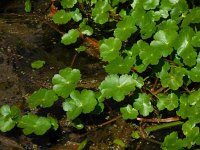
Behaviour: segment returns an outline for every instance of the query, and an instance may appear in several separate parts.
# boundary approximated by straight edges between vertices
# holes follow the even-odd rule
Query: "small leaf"
[[[150,112],[151,113],[153,110],[153,106],[151,105],[150,98],[147,94],[143,93],[143,94],[140,93],[138,98],[137,98],[133,104],[133,107],[137,110],[138,110],[140,114],[144,116],[148,116]]]
[[[129,104],[125,107],[121,107],[120,110],[120,111],[121,112],[123,119],[127,120],[125,119],[136,119],[138,115],[138,111],[136,109],[132,108],[133,107]]]
[[[165,137],[164,141],[161,146],[163,150],[178,150],[182,148],[183,147],[183,143],[181,139],[178,138],[178,134],[177,132],[173,132],[171,133]]]
[[[71,68],[66,68],[61,70],[60,69],[59,74],[55,74],[53,78],[52,77],[52,82],[54,86],[53,85],[53,89],[57,95],[64,97],[62,98],[67,98],[70,94],[71,92],[75,90],[76,84],[80,79],[81,75],[79,70],[75,69],[72,70]]]
[[[179,110],[175,113],[178,113],[176,114],[182,117],[180,118],[186,119],[190,113],[190,108],[189,104],[188,97],[186,94],[182,94],[184,95],[181,95],[180,100]]]
[[[191,44],[195,47],[200,47],[200,31],[198,31],[198,33],[197,31],[193,37],[192,36]]]
[[[82,15],[77,7],[75,11],[71,11],[71,16],[73,20],[77,22],[81,20],[82,20]]]
[[[31,63],[31,67],[34,69],[39,69],[43,67],[45,63],[46,62],[41,60],[37,60]]]
[[[178,107],[179,103],[178,104],[179,99],[178,99],[177,95],[176,95],[173,93],[167,95],[163,94],[158,94],[157,96],[159,100],[157,104],[158,109],[161,110],[165,109],[166,108],[170,111],[171,111]]]
[[[125,144],[121,139],[115,139],[113,142],[113,143],[118,145],[123,148],[125,148],[126,145]]]
[[[161,0],[148,0],[144,2],[143,5],[144,9],[147,10],[154,9],[159,5],[159,1]]]
[[[55,94],[53,90],[43,89],[39,89],[41,90],[36,91],[28,98],[27,103],[28,103],[30,108],[37,108],[35,107],[40,106],[44,108],[49,107],[51,107],[54,103],[54,102],[58,100],[58,98],[56,94]]]
[[[61,4],[63,8],[70,8],[74,7],[74,6],[77,2],[77,0],[61,0]]]
[[[187,26],[192,23],[200,23],[200,16],[195,14],[200,14],[200,7],[196,7],[192,9],[191,9],[190,13],[188,13],[186,17],[184,19],[181,26],[184,27],[182,26]]]
[[[66,11],[62,9],[62,10],[57,11],[55,15],[54,15],[52,19],[53,19],[54,23],[59,24],[64,24],[68,23],[71,19],[71,13],[67,12]]]
[[[111,37],[111,38],[103,40],[103,41],[100,46],[100,54],[104,62],[105,61],[110,61],[115,59],[115,58],[119,56],[119,51],[122,45],[121,41],[117,38],[115,38]]]
[[[54,130],[57,130],[59,126],[58,123],[57,119],[56,119],[52,117],[47,116],[49,117],[48,118],[50,122],[53,127]]]
[[[75,29],[72,29],[67,32],[69,33],[66,33],[62,36],[61,41],[61,43],[65,45],[69,45],[76,42],[80,35],[80,32],[79,31]]]
[[[25,0],[25,10],[27,13],[31,12],[31,1],[29,0]]]
[[[93,28],[86,24],[87,23],[85,18],[82,23],[81,22],[79,26],[82,34],[87,35],[89,36],[93,34]]]
[[[32,134],[30,133],[35,133],[37,135],[42,135],[46,133],[48,129],[52,128],[51,127],[51,124],[48,118],[43,117],[39,117],[33,114],[29,114],[24,116],[20,119],[20,120],[18,124],[19,129],[20,128],[23,128],[23,131],[25,135]]]
[[[78,53],[79,53],[86,50],[86,47],[85,46],[81,46],[75,49]]]
[[[103,82],[101,82],[101,84],[99,88],[103,96],[104,97],[109,98],[113,97],[114,100],[118,101],[118,102],[123,100],[126,94],[127,96],[130,92],[135,90],[136,82],[133,78],[132,76],[125,74],[126,75],[121,75],[120,77],[117,75],[111,75],[107,76]]]

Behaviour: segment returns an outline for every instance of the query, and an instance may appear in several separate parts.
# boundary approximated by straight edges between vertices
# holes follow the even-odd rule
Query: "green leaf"
[[[115,59],[115,58],[119,56],[119,50],[120,50],[122,45],[121,41],[117,38],[109,37],[111,38],[107,39],[103,40],[103,41],[100,46],[100,56],[102,57],[103,61],[111,61]]]
[[[199,107],[200,107],[200,89],[197,90],[193,92],[189,95],[188,100],[190,105],[195,105]]]
[[[52,117],[47,116],[49,117],[48,118],[50,122],[53,127],[54,130],[57,130],[59,126],[58,124],[58,120]]]
[[[103,24],[108,21],[109,15],[108,11],[112,8],[111,7],[108,1],[109,0],[103,0],[105,1],[101,0],[97,0],[99,1],[95,4],[95,6],[92,10],[92,16],[95,22],[96,23]]]
[[[45,63],[46,62],[41,60],[37,60],[31,63],[31,67],[34,69],[39,69],[43,67]]]
[[[58,100],[58,98],[54,91],[52,90],[45,89],[41,89],[37,91],[36,91],[28,98],[27,102],[30,108],[32,109],[37,107],[38,106],[45,108],[47,107],[51,107],[54,103],[54,102]]]
[[[75,11],[71,11],[71,16],[73,20],[77,22],[81,20],[82,20],[82,15],[77,7]]]
[[[66,33],[62,36],[61,41],[61,43],[65,45],[69,45],[76,42],[80,35],[80,32],[79,31],[75,29],[72,29],[67,32],[69,33]]]
[[[120,139],[116,139],[112,142],[115,144],[119,145],[120,147],[125,148],[126,146],[124,142]]]
[[[188,73],[188,77],[194,82],[200,82],[200,65],[198,65],[196,66],[189,71]]]
[[[167,19],[169,20],[165,20],[161,22],[158,26],[158,30],[164,31],[165,32],[164,35],[169,38],[166,39],[166,40],[163,41],[169,41],[167,39],[171,39],[170,38],[170,36],[168,37],[168,35],[166,33],[167,31],[172,30],[172,34],[173,34],[174,31],[177,31],[179,28],[176,21],[171,19]],[[170,40],[171,44],[172,44],[172,42],[174,41]],[[174,34],[178,34],[176,33],[174,33]],[[174,36],[171,35],[171,36],[172,37]]]
[[[87,23],[86,20],[85,18],[79,26],[82,33],[82,34],[87,35],[89,36],[93,34],[93,28],[86,24]]]
[[[27,13],[31,12],[31,1],[29,0],[25,0],[25,10]]]
[[[190,113],[190,108],[189,104],[188,97],[186,94],[182,94],[184,95],[181,95],[179,103],[180,103],[179,108],[180,109],[176,112],[177,114],[178,115],[182,117],[180,118],[186,119]]]
[[[70,94],[70,98],[67,99],[63,104],[63,108],[66,112],[67,110],[67,116],[72,120],[79,116],[82,113],[87,114],[85,113],[89,113],[94,110],[96,105],[97,105],[97,101],[94,92],[90,90],[84,90],[80,93],[79,91],[74,91]]]
[[[19,120],[18,126],[19,128],[23,128],[23,131],[25,135],[27,135],[33,133],[37,135],[42,135],[46,133],[48,129],[49,130],[51,128],[51,124],[49,119],[44,117],[39,117],[33,114],[29,114],[24,116]]]
[[[200,7],[196,7],[192,9],[191,8],[190,13],[187,14],[183,21],[181,25],[183,27],[187,26],[192,23],[200,23],[200,16],[196,14],[200,14]]]
[[[192,38],[195,34],[192,28],[188,27],[184,27],[186,28],[183,28],[180,32],[178,37],[177,40],[174,45],[175,45],[175,49],[177,50],[177,54],[183,58],[183,62],[187,65],[191,67],[192,66],[196,64],[196,60],[197,54],[194,48],[192,47],[191,42]]]
[[[107,76],[103,82],[101,82],[101,84],[99,88],[103,96],[104,97],[108,99],[109,98],[113,97],[114,100],[118,101],[118,102],[123,100],[126,94],[127,96],[130,92],[135,90],[136,82],[133,78],[132,76],[126,74],[119,77],[119,76],[114,74],[112,75]]]
[[[78,52],[79,53],[86,50],[86,47],[85,46],[81,46],[77,48],[74,49]]]
[[[117,24],[117,28],[114,31],[114,35],[115,37],[120,39],[122,41],[126,41],[135,31],[136,33],[137,27],[136,29],[134,18],[131,16],[127,17],[125,17],[121,22],[120,20]]]
[[[79,70],[75,69],[72,70],[71,68],[66,68],[61,70],[60,69],[59,74],[55,74],[53,78],[52,77],[52,82],[54,86],[53,85],[53,89],[57,95],[64,97],[62,98],[67,98],[71,92],[75,90],[76,84],[80,79],[81,75]]]
[[[177,4],[176,3],[172,9],[170,14],[172,19],[176,20],[180,20],[178,23],[182,20],[183,14],[185,14],[188,10],[188,5],[186,0],[179,0]]]
[[[77,150],[84,150],[86,146],[88,143],[88,139],[86,139],[82,141],[79,145]]]
[[[178,150],[182,148],[183,146],[183,142],[182,140],[178,138],[178,134],[177,132],[173,132],[171,133],[165,137],[164,141],[161,146],[163,150]]]
[[[191,42],[192,46],[196,47],[200,47],[200,31],[199,31],[197,32],[196,32],[194,36],[192,38]]]
[[[168,69],[169,71],[170,67],[169,63],[165,62],[165,64],[164,64],[160,73],[157,73],[157,77],[161,79],[161,83],[163,87],[168,87],[173,90],[176,90],[183,85],[183,77],[184,77],[186,73],[186,69],[181,67],[175,67],[171,68],[170,72],[168,74]]]
[[[145,65],[149,65],[150,64],[154,65],[158,64],[159,60],[162,56],[162,54],[160,50],[158,49],[156,49],[152,47],[147,43],[141,40],[137,42],[138,48],[139,46],[139,52],[140,50],[139,54],[140,58],[141,59],[143,64]]]
[[[14,128],[14,127],[16,124],[19,118],[20,113],[20,109],[18,107],[14,106],[10,107],[9,105],[3,105],[2,107],[1,105],[0,112],[0,131],[5,132],[7,132]]]
[[[173,51],[172,47],[174,43],[175,39],[176,41],[177,35],[178,35],[176,31],[171,29],[170,30],[166,29],[168,30],[164,29],[166,30],[160,30],[154,35],[154,39],[156,39],[150,43],[152,44],[149,44],[154,48],[152,49],[156,49],[157,51],[161,50],[160,51],[162,50],[162,52],[161,52],[164,57],[166,57],[171,54],[172,50]]]
[[[64,11],[66,10],[60,9],[62,10],[57,11],[55,15],[54,15],[52,19],[53,19],[54,23],[59,24],[64,24],[68,23],[71,19],[71,13]]]
[[[144,2],[143,5],[144,9],[147,10],[154,9],[159,5],[159,1],[161,0],[148,0]]]
[[[176,95],[173,93],[167,95],[163,94],[158,94],[157,96],[159,100],[157,103],[157,106],[159,110],[162,110],[166,108],[170,111],[171,111],[178,107],[179,103],[179,99],[178,99],[177,95]]]
[[[77,0],[61,0],[61,4],[63,8],[70,8],[74,7],[74,6],[77,2]]]
[[[127,119],[133,119],[137,118],[138,114],[138,112],[135,108],[131,108],[133,107],[129,104],[125,107],[121,107],[120,109],[121,115],[122,113],[122,118],[126,120]]]
[[[111,61],[109,63],[105,68],[106,72],[110,74],[125,74],[130,72],[131,68],[135,62],[135,59],[131,59],[133,58],[127,56],[127,57],[124,58],[120,56]]]
[[[137,98],[133,104],[133,107],[137,110],[138,110],[140,114],[144,116],[148,116],[149,114],[149,113],[153,112],[153,106],[151,105],[150,98],[147,94],[143,93],[142,94],[140,93],[138,98]]]

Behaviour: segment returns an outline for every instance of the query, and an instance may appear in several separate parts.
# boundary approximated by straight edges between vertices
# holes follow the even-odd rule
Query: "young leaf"
[[[133,104],[133,107],[137,110],[138,110],[140,114],[144,116],[148,116],[150,112],[151,113],[153,110],[153,106],[151,105],[150,98],[147,94],[143,93],[143,94],[140,93],[138,98],[137,98]]]
[[[131,108],[133,107],[129,104],[125,107],[121,107],[120,109],[121,115],[122,113],[122,118],[126,120],[127,119],[133,119],[137,118],[138,114],[138,112],[135,108]]]
[[[62,43],[65,45],[69,45],[76,42],[80,35],[80,32],[79,31],[75,29],[72,29],[67,32],[69,33],[65,33],[62,37],[61,40],[61,44]]]
[[[16,124],[19,118],[20,113],[20,109],[18,107],[14,106],[10,107],[9,105],[3,105],[2,107],[1,105],[0,112],[0,131],[5,132],[7,132],[14,128],[14,127]]]
[[[89,36],[93,34],[93,30],[91,26],[90,28],[90,26],[85,23],[87,23],[85,18],[82,22],[82,24],[81,22],[79,26],[82,34],[87,35]]]
[[[54,103],[54,102],[58,100],[58,98],[54,91],[52,90],[45,89],[41,89],[37,91],[36,91],[28,98],[27,103],[28,103],[30,108],[32,108],[32,109],[37,107],[38,106],[45,108],[47,107],[51,107]]]
[[[27,13],[31,12],[31,1],[29,0],[25,0],[25,10]]]
[[[71,20],[71,13],[64,11],[66,10],[60,9],[62,10],[57,11],[55,15],[54,15],[52,19],[53,19],[54,23],[59,24],[65,24],[69,21]]]
[[[125,17],[124,20],[120,21],[117,23],[117,27],[114,32],[114,36],[117,38],[118,38],[122,41],[126,41],[137,29],[135,25],[134,18],[131,16],[127,17]]]
[[[109,0],[106,0],[102,1],[104,0],[99,0],[95,5],[95,6],[92,10],[92,16],[95,22],[96,23],[103,24],[108,21],[109,15],[108,11],[112,8],[111,7],[108,1]]]
[[[61,0],[61,4],[63,8],[70,8],[74,7],[74,6],[77,2],[77,0]]]
[[[79,91],[74,91],[70,94],[70,98],[67,99],[63,104],[63,108],[66,112],[67,110],[67,116],[69,117],[68,119],[74,120],[81,112],[87,114],[85,113],[89,113],[94,110],[96,105],[97,105],[97,101],[94,92],[90,90],[84,90],[80,93]]]
[[[173,110],[178,107],[179,103],[178,104],[179,99],[178,99],[177,95],[176,95],[173,93],[167,95],[163,94],[158,94],[157,96],[159,100],[157,104],[158,109],[161,110],[165,109],[166,107],[169,111]]]
[[[19,128],[23,128],[23,131],[25,135],[32,134],[30,133],[35,133],[37,135],[42,135],[47,132],[47,130],[51,128],[51,123],[49,119],[44,117],[39,117],[33,114],[29,114],[24,116],[19,120],[18,126]]]
[[[77,22],[81,20],[82,20],[82,14],[80,12],[78,8],[76,8],[76,10],[71,12],[72,19]]]
[[[43,67],[45,63],[46,62],[41,60],[37,60],[31,63],[31,67],[34,69],[39,69]]]
[[[103,40],[103,41],[100,46],[100,54],[104,62],[105,61],[111,61],[115,59],[115,58],[119,56],[119,51],[121,48],[122,43],[121,42],[118,38],[113,38],[112,36],[111,38]]]
[[[145,10],[155,9],[159,4],[159,1],[161,0],[150,0],[143,2],[143,6]]]
[[[127,96],[130,92],[135,90],[136,82],[133,78],[132,76],[125,74],[126,75],[121,75],[120,77],[117,75],[111,75],[107,76],[103,82],[101,82],[101,84],[99,88],[103,96],[104,97],[109,98],[113,97],[114,100],[118,101],[118,102],[123,100],[126,94]]]
[[[191,108],[190,110],[189,100],[188,102],[188,96],[186,94],[182,94],[184,95],[181,95],[179,103],[180,103],[179,108],[180,109],[176,112],[177,114],[177,115],[181,116],[181,118],[185,119],[189,116]]]
[[[182,140],[178,138],[178,134],[177,132],[173,132],[171,133],[165,137],[164,141],[161,146],[163,150],[178,150],[182,148],[183,146],[183,142]]]
[[[72,70],[71,68],[66,68],[61,70],[60,69],[59,74],[54,75],[53,79],[52,77],[52,82],[54,86],[53,85],[53,90],[55,91],[57,95],[64,97],[62,98],[67,98],[71,92],[75,90],[76,84],[80,79],[81,75],[79,70],[75,69]]]
[[[189,71],[188,72],[188,77],[194,82],[200,82],[200,65],[198,65],[196,66]]]
[[[57,130],[59,126],[58,123],[57,119],[56,119],[52,117],[48,116],[48,118],[54,130]]]

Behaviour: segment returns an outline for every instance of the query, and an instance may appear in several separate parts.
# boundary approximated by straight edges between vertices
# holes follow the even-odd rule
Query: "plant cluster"
[[[173,112],[171,117],[178,118],[173,125],[178,125],[182,124],[182,134],[179,134],[175,131],[166,136],[161,146],[164,149],[177,149],[190,148],[196,145],[200,145],[200,133],[198,125],[200,122],[199,116],[200,112],[200,90],[197,83],[200,82],[200,55],[199,51],[200,43],[200,33],[199,29],[200,17],[200,7],[189,8],[187,0],[136,0],[132,1],[124,0],[64,0],[60,0],[61,8],[53,15],[52,19],[55,24],[64,25],[74,21],[74,27],[62,35],[61,42],[65,45],[70,45],[76,43],[79,38],[98,48],[101,61],[105,62],[105,70],[108,74],[99,86],[97,91],[83,89],[82,91],[77,91],[76,86],[81,78],[80,70],[68,68],[63,69],[52,78],[53,89],[41,89],[35,92],[28,98],[27,103],[31,109],[51,107],[57,99],[64,99],[63,104],[63,109],[66,113],[69,120],[76,120],[79,115],[91,113],[100,108],[102,113],[104,110],[104,101],[107,100],[121,102],[128,99],[128,102],[120,108],[120,112],[123,119],[136,120],[142,119],[144,121],[146,117],[151,121],[156,118],[158,123],[163,121],[166,112]],[[44,134],[51,126],[55,129],[59,128],[55,118],[49,117],[40,117],[31,113],[21,117],[18,108],[5,105],[0,108],[0,130],[4,132],[11,130],[17,124],[18,127],[22,128],[25,134],[34,133],[38,135]],[[92,41],[92,37],[97,37],[98,28],[105,28],[106,35],[104,34],[98,39]],[[76,49],[79,53],[83,51],[87,51],[87,47],[81,44]],[[132,136],[139,139],[140,135],[133,133]]]

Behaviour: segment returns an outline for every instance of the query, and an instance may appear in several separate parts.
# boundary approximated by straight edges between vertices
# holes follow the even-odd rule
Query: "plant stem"
[[[150,132],[159,130],[171,127],[177,126],[182,124],[185,122],[178,121],[176,122],[174,122],[166,123],[158,125],[150,126],[144,129],[146,133],[147,132]]]

